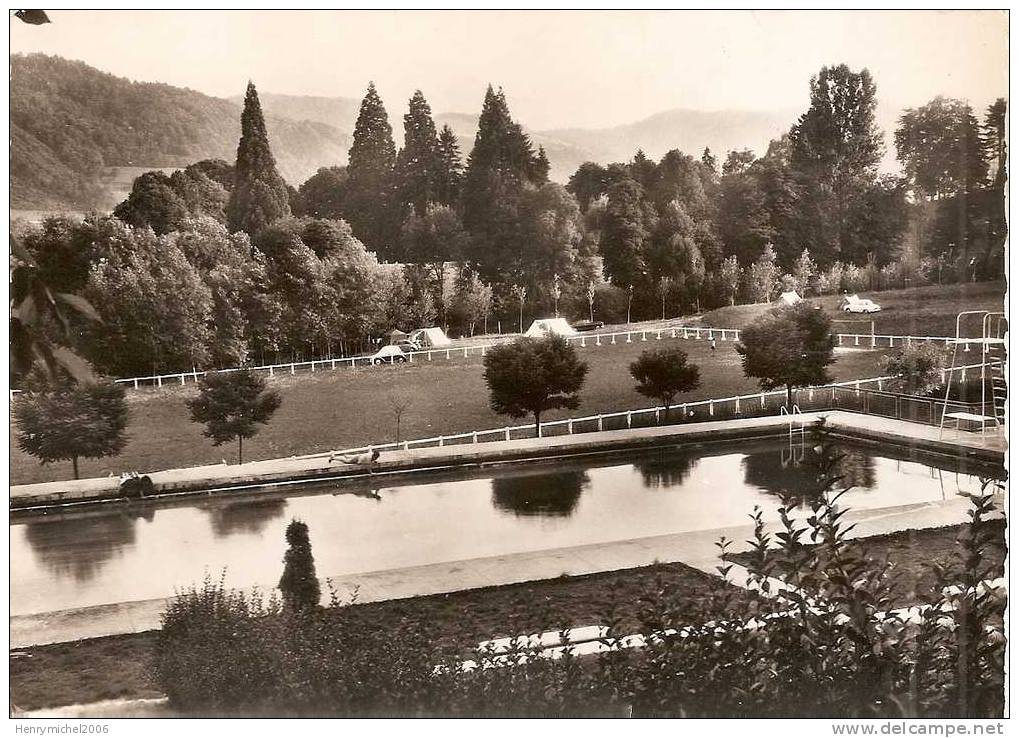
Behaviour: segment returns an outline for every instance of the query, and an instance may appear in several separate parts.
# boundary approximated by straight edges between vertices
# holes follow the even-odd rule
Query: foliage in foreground
[[[581,656],[567,648],[557,660],[526,658],[526,639],[517,637],[503,655],[488,647],[468,655],[480,668],[462,669],[464,653],[439,645],[427,622],[406,622],[397,630],[381,630],[357,608],[338,604],[301,614],[283,607],[278,599],[244,596],[211,581],[181,594],[164,614],[156,661],[159,682],[176,707],[195,712],[254,714],[387,715],[568,715],[619,714],[703,717],[989,717],[1002,715],[1004,639],[1002,627],[1004,596],[980,585],[994,574],[986,555],[992,533],[987,518],[994,508],[987,490],[972,497],[971,519],[960,539],[961,581],[948,583],[941,574],[937,588],[923,595],[913,610],[891,610],[894,571],[849,544],[836,467],[839,459],[822,439],[819,484],[824,490],[805,522],[792,519],[790,509],[780,508],[782,528],[774,537],[765,531],[761,510],[755,511],[754,562],[748,568],[761,590],[775,589],[776,561],[781,560],[786,582],[798,588],[776,597],[748,596],[719,579],[712,595],[696,602],[662,582],[644,601],[641,632],[648,636],[642,648],[623,648],[614,605],[610,604],[601,621],[608,629],[600,655]],[[733,567],[724,561],[718,571],[727,576]],[[780,556],[765,555],[774,540]],[[568,626],[548,623],[566,634]],[[504,660],[524,662],[509,668]]]

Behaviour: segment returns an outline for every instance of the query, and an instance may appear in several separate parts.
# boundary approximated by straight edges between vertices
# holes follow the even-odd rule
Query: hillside
[[[83,209],[113,206],[115,197],[105,182],[116,177],[114,168],[128,167],[153,168],[178,167],[207,157],[234,159],[240,131],[240,106],[233,102],[165,84],[137,82],[107,74],[80,62],[38,54],[10,56],[11,179],[11,207],[31,209]],[[283,177],[296,186],[319,168],[345,159],[350,138],[329,124],[267,115],[267,124],[271,142]]]

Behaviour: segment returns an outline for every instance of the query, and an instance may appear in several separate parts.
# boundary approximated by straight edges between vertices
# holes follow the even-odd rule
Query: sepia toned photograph
[[[9,721],[14,735],[156,729],[165,721],[205,734],[208,718],[695,718],[756,720],[782,735],[903,734],[1005,735],[1008,701],[1008,246],[1009,10],[131,10],[9,9]],[[719,723],[684,723],[707,736]]]

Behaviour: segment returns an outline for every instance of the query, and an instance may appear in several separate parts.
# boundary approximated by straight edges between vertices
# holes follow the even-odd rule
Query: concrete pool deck
[[[533,460],[559,456],[591,454],[638,449],[656,445],[681,444],[695,445],[713,442],[780,435],[790,430],[789,416],[766,416],[547,437],[434,447],[384,452],[371,474],[392,479],[436,470]],[[330,463],[328,453],[309,456],[266,460],[234,465],[223,464],[150,472],[157,496],[237,492],[316,480],[357,481],[370,476],[364,467]],[[998,435],[948,431],[943,439],[937,427],[878,416],[835,410],[794,415],[796,427],[807,426],[823,416],[832,432],[866,441],[907,446],[923,451],[982,462],[1001,463],[1006,443]],[[17,485],[10,488],[11,511],[119,500],[119,478],[111,477]]]
[[[745,550],[754,526],[746,525],[511,554],[326,578],[343,599],[357,587],[359,602],[379,601],[554,578],[563,574],[578,575],[634,568],[660,562],[681,562],[715,576],[719,561],[716,543],[722,535],[733,541],[732,551]],[[11,649],[89,638],[145,631],[160,628],[160,615],[169,600],[157,599],[10,617]],[[922,529],[964,523],[970,504],[968,499],[958,496],[941,501],[849,512],[846,519],[857,524],[851,537],[866,537],[910,529]],[[1004,499],[995,498],[1000,510]],[[323,592],[329,591],[323,579]]]

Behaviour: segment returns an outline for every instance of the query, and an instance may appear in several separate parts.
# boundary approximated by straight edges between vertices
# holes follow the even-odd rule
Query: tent
[[[789,291],[781,294],[777,300],[780,301],[787,305],[794,305],[802,301],[802,298],[794,291]]]
[[[451,345],[451,341],[446,335],[441,328],[437,327],[417,329],[410,334],[409,340],[418,342],[423,347],[433,347],[437,348]]]
[[[553,318],[551,319],[538,319],[534,321],[524,335],[528,337],[541,337],[552,333],[563,336],[574,336],[579,334],[575,331],[564,318]]]
[[[398,329],[394,329],[384,335],[388,339],[390,345],[394,345],[399,341],[404,340],[408,338],[408,334],[403,332]]]

